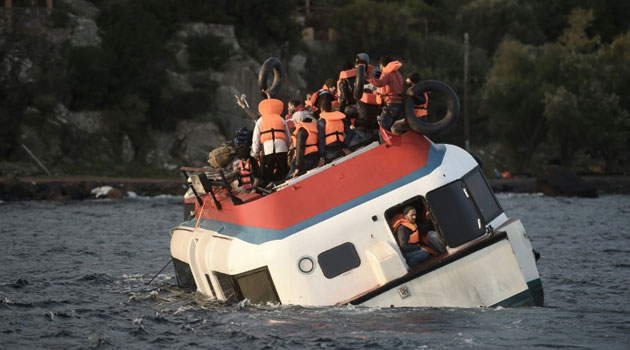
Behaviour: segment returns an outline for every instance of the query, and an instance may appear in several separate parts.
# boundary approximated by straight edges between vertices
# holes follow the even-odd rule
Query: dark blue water
[[[593,199],[553,198],[534,195],[498,195],[508,215],[522,218],[533,245],[543,255],[538,265],[545,290],[546,307],[457,309],[443,308],[372,309],[352,306],[317,308],[282,306],[224,305],[206,301],[203,296],[178,290],[171,265],[150,285],[146,284],[169,259],[169,229],[179,223],[182,213],[181,198],[126,199],[121,201],[45,202],[0,202],[0,349],[196,349],[322,349],[442,349],[446,348],[485,349],[526,348],[629,349],[630,343],[630,196],[611,195]]]

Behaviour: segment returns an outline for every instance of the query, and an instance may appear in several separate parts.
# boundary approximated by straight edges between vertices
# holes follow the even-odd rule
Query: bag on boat
[[[226,141],[218,147],[211,151],[208,156],[208,162],[212,167],[219,168],[223,168],[231,164],[237,153],[237,149],[232,141]]]

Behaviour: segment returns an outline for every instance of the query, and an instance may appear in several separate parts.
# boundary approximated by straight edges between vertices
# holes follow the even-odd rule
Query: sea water
[[[129,198],[118,201],[107,200],[56,202],[5,202],[0,204],[0,349],[294,349],[484,349],[529,348],[630,349],[630,195],[607,195],[591,199],[499,194],[498,198],[509,217],[521,218],[534,247],[542,256],[538,263],[545,294],[545,307],[504,308],[368,308],[355,306],[317,307],[254,305],[244,302],[228,305],[209,301],[202,295],[178,289],[172,266],[168,266],[151,284],[147,284],[169,260],[169,230],[182,220],[181,197]]]

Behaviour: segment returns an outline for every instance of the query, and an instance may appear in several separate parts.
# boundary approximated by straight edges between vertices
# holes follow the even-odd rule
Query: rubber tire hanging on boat
[[[353,94],[354,99],[358,102],[361,98],[363,94],[364,87],[366,79],[365,65],[358,65],[356,68],[356,75]]]
[[[268,90],[271,98],[275,98],[279,94],[282,80],[283,76],[283,72],[282,65],[279,59],[275,57],[269,57],[262,65],[258,77],[258,86],[260,90]],[[268,89],[267,84],[268,78],[272,71],[274,75],[272,85]],[[263,93],[262,93],[263,97],[268,97]]]
[[[460,111],[460,104],[457,96],[451,87],[441,81],[431,80],[424,80],[412,87],[415,97],[423,98],[425,92],[437,92],[446,96],[447,108],[447,112],[438,122],[429,122],[417,117],[414,112],[414,98],[407,97],[404,103],[405,113],[405,118],[410,128],[415,132],[429,136],[434,136],[444,132],[452,127],[458,119]]]

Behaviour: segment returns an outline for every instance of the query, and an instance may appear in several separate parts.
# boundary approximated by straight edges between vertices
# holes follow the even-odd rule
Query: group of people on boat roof
[[[365,53],[358,53],[354,63],[346,63],[339,74],[338,80],[327,79],[321,89],[307,95],[303,103],[299,100],[290,100],[287,105],[287,114],[283,118],[284,102],[271,97],[268,91],[263,91],[268,97],[258,104],[258,113],[249,109],[246,101],[236,96],[237,103],[256,123],[253,130],[242,128],[237,130],[234,141],[239,159],[240,184],[247,191],[282,182],[289,178],[301,175],[312,169],[328,163],[376,140],[383,142],[383,135],[388,136],[394,122],[403,118],[403,108],[402,103],[405,93],[414,99],[416,116],[422,117],[427,114],[428,96],[415,97],[411,88],[421,80],[418,72],[411,73],[406,77],[407,90],[400,70],[402,63],[387,56],[381,57],[378,68],[369,64],[369,56]],[[361,94],[356,91],[357,68],[362,64],[366,75]]]

